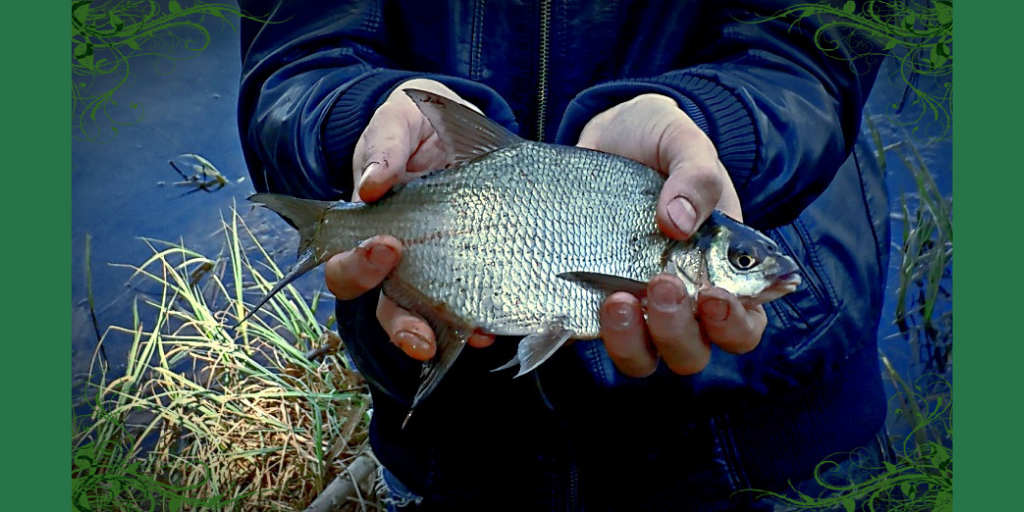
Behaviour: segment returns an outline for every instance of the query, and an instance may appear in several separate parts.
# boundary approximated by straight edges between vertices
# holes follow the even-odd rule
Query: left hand
[[[680,279],[667,274],[659,274],[648,283],[646,324],[640,300],[628,293],[614,293],[604,302],[600,314],[603,339],[608,353],[619,370],[632,377],[644,377],[654,373],[661,358],[674,373],[688,375],[701,371],[710,361],[712,343],[731,353],[746,353],[758,345],[768,322],[762,305],[745,307],[736,296],[719,288],[705,289],[695,299]],[[577,146],[625,156],[660,171],[668,177],[658,199],[656,218],[659,229],[672,239],[688,239],[715,208],[738,220],[743,218],[737,194],[712,142],[671,98],[657,94],[644,94],[595,116],[583,129]]]

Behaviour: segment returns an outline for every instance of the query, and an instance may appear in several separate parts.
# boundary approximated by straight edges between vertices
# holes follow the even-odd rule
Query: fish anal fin
[[[607,274],[591,272],[569,272],[558,274],[559,278],[579,284],[585,287],[605,293],[609,295],[616,292],[624,292],[629,293],[639,298],[645,297],[647,292],[647,283],[629,278]]]
[[[421,372],[421,381],[402,426],[404,427],[415,410],[436,388],[453,365],[465,346],[473,331],[472,327],[461,322],[444,307],[431,301],[418,291],[410,287],[397,278],[391,277],[384,282],[383,290],[386,295],[402,307],[422,317],[432,329],[435,335],[436,352],[434,357],[424,363]]]
[[[449,165],[458,165],[468,162],[499,149],[523,142],[522,138],[476,111],[456,101],[434,93],[417,89],[405,89],[406,93],[412,100],[428,120],[445,146]]]

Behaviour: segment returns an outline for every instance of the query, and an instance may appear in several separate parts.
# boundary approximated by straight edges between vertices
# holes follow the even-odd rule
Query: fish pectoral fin
[[[463,164],[501,148],[525,141],[507,129],[476,111],[458,102],[437,94],[417,89],[405,89],[406,93],[421,111],[438,134],[446,149],[448,163],[454,165]]]
[[[517,354],[506,364],[491,371],[498,371],[514,367],[518,364],[521,370],[514,377],[519,377],[535,369],[548,359],[576,333],[571,330],[565,329],[561,320],[556,320],[546,326],[543,331],[524,337],[520,342],[517,349]]]
[[[491,372],[496,372],[501,371],[512,368],[516,366],[520,365],[520,360],[517,353],[508,362],[501,366],[497,368],[492,369]]]
[[[603,292],[607,294],[618,292],[627,292],[639,298],[645,297],[647,290],[647,283],[629,278],[607,274],[588,272],[569,272],[558,274],[557,277],[565,280],[574,282],[588,288]]]

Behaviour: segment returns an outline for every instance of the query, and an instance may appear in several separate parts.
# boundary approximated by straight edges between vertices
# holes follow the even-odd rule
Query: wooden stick
[[[371,456],[361,455],[330,483],[318,497],[307,507],[306,512],[332,512],[340,510],[345,502],[356,490],[357,486],[368,478],[377,467]]]

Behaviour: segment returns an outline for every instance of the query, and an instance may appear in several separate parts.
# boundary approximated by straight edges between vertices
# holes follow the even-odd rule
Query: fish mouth
[[[796,290],[798,286],[802,283],[802,278],[799,273],[794,271],[779,274],[770,278],[772,283],[754,297],[740,297],[740,302],[747,306],[753,306],[767,303],[784,296]]]
[[[798,271],[788,271],[770,277],[771,283],[767,288],[763,294],[772,300],[790,293],[796,290],[802,282],[802,277]]]
[[[775,283],[772,288],[774,288],[786,291],[788,293],[796,290],[798,286],[802,283],[802,277],[798,271],[792,271],[776,276],[775,279]]]

